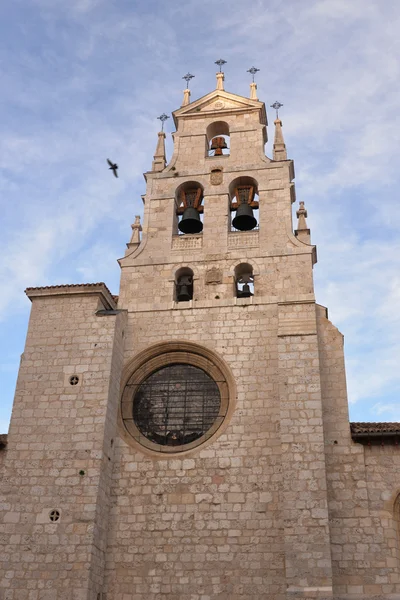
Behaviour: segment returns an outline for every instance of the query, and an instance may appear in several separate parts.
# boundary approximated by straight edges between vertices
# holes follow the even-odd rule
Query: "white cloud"
[[[378,403],[372,407],[378,416],[382,417],[386,421],[400,422],[400,403],[394,404],[386,404]]]

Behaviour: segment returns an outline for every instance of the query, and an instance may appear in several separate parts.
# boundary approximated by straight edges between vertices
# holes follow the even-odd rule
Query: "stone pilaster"
[[[332,598],[332,572],[329,530],[326,476],[318,347],[315,303],[284,303],[279,306],[278,331],[279,345],[279,380],[281,415],[281,438],[283,482],[282,493],[282,512],[284,527],[284,541],[287,599],[300,598],[312,598],[325,599]]]

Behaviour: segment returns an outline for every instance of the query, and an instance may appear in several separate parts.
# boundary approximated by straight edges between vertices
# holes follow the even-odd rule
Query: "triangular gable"
[[[247,98],[221,90],[214,90],[214,91],[185,106],[182,107],[172,113],[176,125],[179,118],[183,117],[200,116],[198,115],[207,116],[212,114],[221,115],[233,112],[247,112],[250,110],[256,110],[260,111],[260,123],[267,124],[266,112],[264,103],[257,100]]]

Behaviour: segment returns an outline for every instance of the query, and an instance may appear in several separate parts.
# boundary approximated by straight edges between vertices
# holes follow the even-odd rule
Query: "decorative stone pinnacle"
[[[219,90],[224,90],[224,83],[223,85],[224,79],[224,73],[222,72],[217,72],[216,74],[217,82],[216,89]]]
[[[278,118],[274,121],[275,129],[274,141],[273,150],[273,159],[277,161],[280,160],[287,160],[287,156],[286,147],[284,141],[282,129],[282,121]],[[273,104],[272,106],[276,108]]]
[[[139,229],[141,232],[142,228],[140,220],[140,215],[136,215],[135,218],[135,222],[131,225],[132,229]]]
[[[132,234],[130,242],[130,244],[139,244],[140,242],[140,232],[142,231],[142,227],[140,221],[140,216],[136,214],[135,218],[135,222],[131,225],[132,230]]]
[[[155,153],[153,158],[154,158],[152,166],[152,171],[161,171],[165,168],[166,164],[165,141],[166,135],[163,130],[158,133],[158,139]],[[168,118],[165,114],[158,118],[164,117]]]
[[[186,106],[189,104],[190,104],[190,91],[187,87],[184,91],[183,89],[184,98],[183,96],[183,99],[181,107]]]
[[[304,215],[305,219],[307,216],[307,210],[305,209],[305,205],[304,201],[300,201],[299,204],[300,205],[298,210],[297,210],[296,214],[299,219],[300,215]]]
[[[297,228],[295,231],[295,236],[300,240],[310,245],[310,230],[307,226],[306,220],[307,214],[307,210],[305,209],[304,202],[299,202],[299,208],[296,213],[298,219],[298,223]]]
[[[250,83],[250,99],[258,100],[257,93],[257,85],[254,81]]]

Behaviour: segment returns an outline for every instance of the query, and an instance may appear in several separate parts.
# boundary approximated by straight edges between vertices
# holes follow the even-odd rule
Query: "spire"
[[[131,248],[132,246],[136,246],[140,244],[140,232],[142,231],[142,227],[140,221],[140,216],[136,214],[135,218],[135,222],[131,225],[132,231],[132,235],[129,244],[127,244],[128,248]]]
[[[158,140],[153,162],[152,165],[152,171],[162,171],[166,166],[165,140],[166,136],[163,130],[158,133]]]
[[[299,208],[296,213],[298,219],[298,223],[297,228],[295,231],[295,235],[303,242],[309,244],[311,243],[310,236],[310,229],[308,229],[306,221],[307,215],[307,210],[305,209],[304,202],[301,201],[299,204]]]
[[[287,156],[286,147],[284,141],[282,129],[282,121],[278,118],[274,121],[275,129],[275,133],[273,149],[273,160],[279,161],[282,160],[287,160]]]
[[[190,102],[190,91],[187,87],[183,92],[184,95],[182,105],[180,106],[187,106]]]
[[[164,113],[158,117],[162,124],[162,128],[158,135],[158,140],[153,162],[152,165],[152,171],[161,171],[165,168],[166,164],[165,143],[164,122],[170,117]]]

